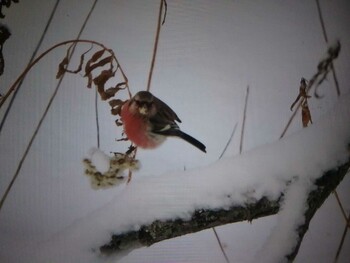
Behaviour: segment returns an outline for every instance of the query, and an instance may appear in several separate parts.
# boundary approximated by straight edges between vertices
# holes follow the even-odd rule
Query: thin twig
[[[286,133],[290,126],[290,125],[292,122],[297,113],[299,108],[301,107],[302,101],[299,101],[299,102],[295,110],[288,121],[288,122],[285,127],[279,139],[282,139]]]
[[[345,238],[346,237],[349,226],[350,225],[346,224],[344,229],[342,237],[339,245],[337,251],[335,258],[334,263],[337,263],[339,258],[339,256],[341,252]],[[349,219],[350,217],[350,212],[349,214]],[[349,224],[349,221],[348,222]]]
[[[336,190],[333,191],[333,192],[336,198],[338,204],[340,208],[344,218],[348,226],[350,226],[349,223],[349,219],[346,214],[345,210],[342,204],[338,194]]]
[[[230,262],[227,255],[226,254],[220,239],[214,226],[213,229],[213,230],[216,238],[218,242],[220,248],[222,252],[227,263],[231,263]]]
[[[164,15],[162,23],[163,26],[164,24],[166,19],[167,11],[167,4],[166,0],[164,0],[164,8],[165,12],[164,10]]]
[[[153,54],[149,74],[147,86],[147,89],[145,90],[149,91],[150,89],[152,78],[155,61],[158,47],[159,38],[161,26],[161,20],[163,9],[164,0],[160,0],[160,5],[158,17],[157,29],[156,34],[154,46],[153,50]]]
[[[321,25],[322,30],[324,38],[326,43],[328,43],[328,39],[326,31],[324,22],[322,14],[320,5],[319,0],[316,0],[316,2],[319,18]]]
[[[228,147],[231,142],[234,135],[235,134],[238,123],[236,121],[236,123],[229,138],[229,139],[226,144],[222,152],[219,157],[219,159],[221,159],[226,151]]]
[[[99,150],[100,146],[100,131],[99,122],[98,105],[98,92],[96,88],[95,93],[95,117],[96,125],[97,141],[97,147]]]
[[[325,41],[328,45],[328,39],[326,29],[324,22],[324,21],[319,0],[316,0],[316,2],[319,18],[321,25],[324,38]],[[340,96],[340,89],[338,81],[336,74],[336,72],[332,61],[331,65],[333,78],[335,82],[335,86],[337,94],[337,96]]]
[[[240,144],[239,151],[240,155],[242,153],[243,145],[244,132],[245,126],[246,117],[247,105],[249,93],[249,86],[248,84],[246,91],[245,103],[243,115],[243,119],[241,133]]]

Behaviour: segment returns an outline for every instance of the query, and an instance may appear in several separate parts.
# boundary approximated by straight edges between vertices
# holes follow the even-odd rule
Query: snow
[[[298,236],[297,228],[304,223],[304,214],[307,208],[306,206],[305,206],[308,194],[313,187],[311,180],[298,178],[291,181],[291,184],[285,192],[284,199],[277,217],[277,222],[270,235],[259,252],[255,256],[254,262],[283,262],[283,258],[286,263],[288,259],[284,257],[290,253],[297,244]]]
[[[108,171],[110,166],[110,157],[102,151],[97,148],[91,148],[88,153],[89,158],[90,158],[92,163],[96,168],[99,172],[104,173]]]
[[[96,122],[95,91],[86,89],[86,79],[76,75],[65,75],[60,89],[24,162],[18,177],[0,213],[0,262],[58,262],[92,262],[98,254],[90,252],[106,241],[114,231],[136,228],[145,220],[151,221],[153,216],[189,216],[191,210],[207,201],[209,206],[227,206],[231,203],[247,202],[265,194],[274,199],[280,188],[286,194],[295,192],[292,183],[310,182],[309,177],[302,178],[300,174],[324,170],[325,163],[315,160],[323,154],[323,160],[340,160],[342,156],[333,156],[329,147],[336,138],[325,137],[319,144],[304,144],[303,153],[290,142],[280,141],[280,157],[266,146],[260,151],[257,147],[278,139],[291,113],[289,107],[297,94],[301,77],[309,78],[315,73],[317,64],[329,45],[324,38],[315,1],[293,1],[292,5],[282,1],[268,0],[259,2],[245,1],[178,0],[168,2],[167,18],[161,32],[151,91],[174,109],[183,122],[181,128],[206,144],[208,151],[205,155],[180,140],[170,139],[154,151],[138,150],[137,157],[142,163],[141,169],[134,173],[131,183],[126,186],[124,180],[119,186],[95,191],[84,173],[83,159],[90,148],[98,144]],[[3,10],[6,16],[3,22],[11,28],[12,35],[4,46],[5,71],[1,78],[0,93],[4,93],[26,66],[42,35],[56,2],[57,9],[39,47],[37,55],[56,43],[76,37],[93,5],[97,3],[83,32],[82,38],[96,40],[114,50],[129,80],[129,85],[133,94],[146,87],[153,47],[159,0],[146,1],[141,6],[139,0],[104,1],[50,0],[23,1]],[[0,192],[3,194],[17,168],[28,143],[57,83],[55,77],[58,64],[67,51],[63,47],[46,57],[32,69],[25,79],[1,132],[0,141]],[[149,247],[134,250],[119,262],[225,262],[212,229],[161,242]],[[231,263],[254,262],[264,247],[273,247],[281,219],[279,215],[254,220],[252,224],[244,222],[215,227]],[[332,194],[317,212],[303,241],[296,262],[328,263],[333,261],[344,229],[345,221],[334,196]],[[333,63],[342,95],[349,93],[350,49],[349,25],[350,21],[348,0],[320,1],[328,39],[340,39],[342,46],[340,57]],[[106,153],[125,151],[129,144],[115,141],[121,137],[121,130],[114,125],[115,117],[110,115],[110,106],[98,99],[100,149]],[[319,89],[323,99],[309,99],[309,106],[315,125],[338,101],[331,73]],[[244,135],[243,152],[253,149],[241,157],[234,157],[238,152],[240,140],[239,131],[234,135],[221,163],[214,164],[224,149],[235,125],[241,130],[246,86],[250,87]],[[347,214],[350,208],[350,176],[346,176],[337,189]],[[295,136],[302,127],[299,112],[286,134]],[[339,262],[347,262],[350,255],[350,234],[346,238]],[[77,66],[80,54],[91,47],[79,45],[72,68]],[[227,200],[217,193],[218,187],[230,192],[230,185],[232,189],[231,199]],[[337,132],[347,127],[349,121],[345,119],[341,127],[336,127]],[[0,119],[4,116],[8,100],[0,111]],[[131,218],[143,213],[149,218]],[[298,167],[307,160],[310,166]],[[182,183],[171,177],[182,177]],[[178,202],[168,200],[172,195]],[[233,171],[225,172],[225,166]],[[193,175],[200,170],[201,176]],[[99,211],[107,217],[98,216]]]
[[[224,158],[209,166],[182,172],[176,172],[140,178],[136,177],[118,194],[108,204],[76,222],[51,240],[31,249],[36,262],[45,262],[55,259],[66,262],[104,262],[112,259],[98,254],[98,246],[108,242],[112,233],[116,234],[139,229],[141,225],[150,223],[155,220],[162,220],[178,218],[189,219],[195,209],[205,208],[209,209],[222,208],[227,208],[233,205],[243,205],[266,196],[271,199],[277,199],[283,191],[285,195],[282,208],[277,217],[277,222],[269,237],[261,250],[256,256],[264,262],[278,262],[282,255],[287,254],[296,243],[296,235],[294,230],[303,222],[303,213],[306,209],[305,202],[307,195],[313,186],[312,182],[329,169],[346,162],[349,158],[348,145],[350,138],[349,108],[350,96],[346,95],[341,98],[334,109],[326,116],[313,125],[281,140],[249,151],[239,156]]]

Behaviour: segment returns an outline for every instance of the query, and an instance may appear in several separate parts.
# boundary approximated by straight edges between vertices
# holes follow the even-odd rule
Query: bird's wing
[[[153,125],[153,132],[158,133],[156,132],[161,132],[165,131],[169,129],[179,129],[179,128],[175,121],[180,122],[182,122],[181,121],[175,112],[165,103],[159,99],[155,97],[154,100],[157,110],[157,114],[151,118],[151,121]]]

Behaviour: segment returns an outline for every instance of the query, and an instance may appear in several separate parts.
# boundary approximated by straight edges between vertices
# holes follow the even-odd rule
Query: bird
[[[177,115],[168,105],[148,91],[140,91],[124,103],[121,108],[120,114],[124,129],[124,132],[129,140],[137,146],[146,149],[152,149],[157,147],[163,143],[167,137],[178,137],[184,140],[206,153],[206,146],[196,139],[182,131],[180,129],[176,122],[181,123],[181,121]]]

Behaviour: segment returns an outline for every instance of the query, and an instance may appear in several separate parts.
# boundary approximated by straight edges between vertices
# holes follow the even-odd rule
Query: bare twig
[[[345,220],[347,225],[350,227],[349,222],[349,220],[347,216],[344,208],[342,204],[338,194],[336,190],[333,191],[335,192],[333,192],[336,198],[338,204],[341,210],[343,216]]]
[[[238,123],[236,123],[228,140],[222,152],[219,157],[219,159],[221,159],[225,153],[228,147],[231,142],[234,135],[235,134]]]
[[[318,12],[321,25],[324,38],[325,41],[328,45],[328,39],[326,29],[324,22],[324,21],[319,0],[316,0],[316,3]],[[336,72],[333,63],[331,63],[332,73],[335,84],[336,92],[337,92],[337,96],[340,96],[340,89],[338,81],[336,74]]]
[[[246,91],[245,103],[243,115],[243,119],[241,132],[240,145],[239,151],[240,155],[242,153],[243,145],[244,133],[246,117],[247,105],[249,93],[249,86],[248,84]]]
[[[215,228],[214,226],[213,228],[212,228],[216,238],[218,242],[220,248],[222,252],[227,263],[230,263],[229,259],[226,253],[219,237]]]
[[[159,38],[161,26],[162,22],[161,21],[163,9],[163,5],[165,1],[166,0],[160,0],[160,5],[158,17],[157,29],[156,34],[154,46],[153,50],[153,54],[152,58],[151,65],[149,73],[148,81],[146,90],[149,91],[150,89],[152,78],[155,61],[158,47]]]
[[[350,215],[350,214],[349,212],[349,217],[348,217],[349,219],[347,219],[347,224],[345,226],[341,240],[339,245],[337,251],[335,258],[334,263],[337,263],[343,246],[345,238],[346,237],[349,226]]]
[[[96,125],[97,141],[97,147],[99,150],[100,146],[100,131],[99,122],[98,105],[98,92],[96,88],[95,93],[95,117]]]

